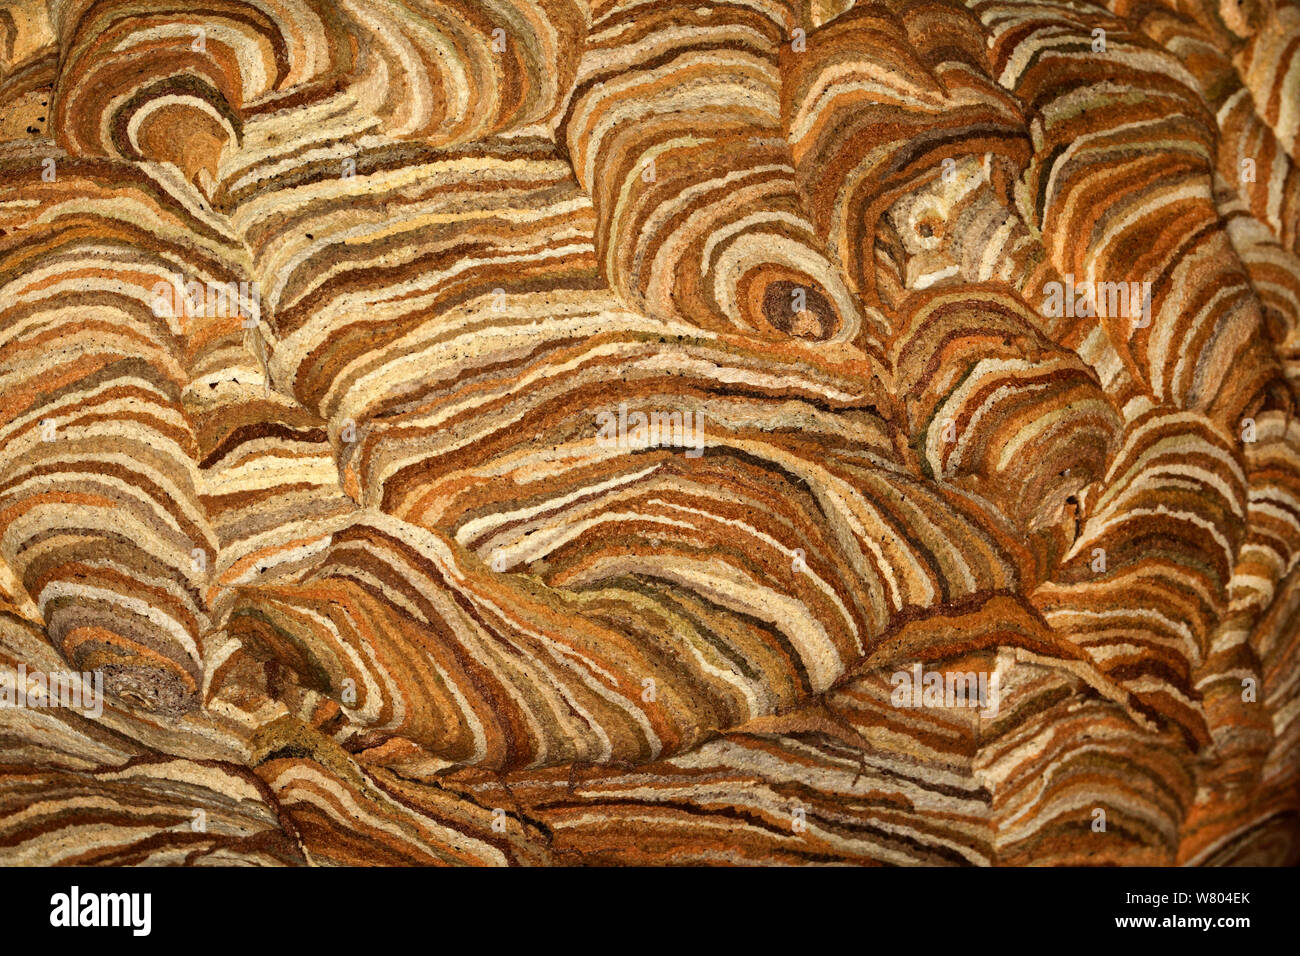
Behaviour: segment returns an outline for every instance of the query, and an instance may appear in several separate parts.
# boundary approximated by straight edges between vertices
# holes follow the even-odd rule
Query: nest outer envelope
[[[238,2],[15,0],[0,10],[0,674],[8,707],[0,710],[0,862],[12,864],[1293,864],[1299,859],[1297,766],[1300,719],[1300,422],[1296,421],[1300,303],[1300,7],[1293,0],[1120,2],[409,0]],[[87,675],[95,706],[43,706],[53,675]]]

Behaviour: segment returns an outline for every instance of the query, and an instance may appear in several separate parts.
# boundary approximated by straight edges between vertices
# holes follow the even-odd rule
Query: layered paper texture
[[[0,691],[0,862],[14,864],[1286,864],[1300,860],[1300,219],[1300,7],[1295,0],[736,0],[8,0],[0,5]]]

